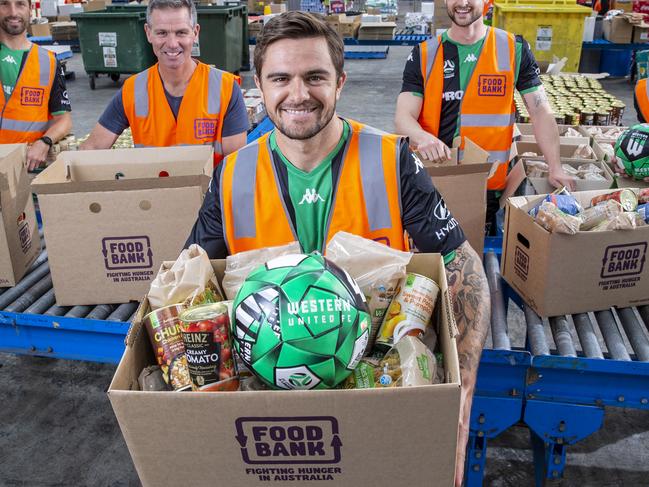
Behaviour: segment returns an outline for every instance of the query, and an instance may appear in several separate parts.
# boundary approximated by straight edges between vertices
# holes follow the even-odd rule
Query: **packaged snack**
[[[544,201],[539,208],[535,220],[538,223],[549,232],[553,233],[576,234],[579,229],[581,221],[579,218],[565,213],[559,209],[556,205],[548,201]]]
[[[634,211],[638,204],[638,197],[631,189],[623,189],[614,192],[597,196],[591,199],[591,206],[595,206],[600,203],[607,200],[614,200],[620,203],[625,211]]]
[[[623,208],[619,202],[614,200],[608,200],[600,204],[589,208],[577,215],[581,219],[580,230],[585,231],[591,230],[599,225],[603,222],[607,222],[615,218],[618,214],[623,212]]]
[[[593,149],[589,145],[585,144],[580,144],[577,148],[573,154],[572,158],[590,159],[594,159],[595,155]]]
[[[168,391],[170,388],[164,379],[161,368],[158,366],[149,366],[142,370],[142,371],[138,377],[138,383],[141,391]]]
[[[645,203],[645,204],[640,205],[637,207],[637,211],[639,214],[648,225],[649,223],[649,203]]]
[[[579,173],[578,169],[568,164],[562,164],[562,167],[565,173],[576,177],[580,174]]]
[[[577,173],[583,176],[583,174],[590,173],[594,173],[601,174],[605,171],[602,168],[593,163],[587,163],[589,164],[584,164],[579,166],[577,169]]]
[[[638,194],[638,203],[640,204],[644,204],[649,203],[649,188],[645,188],[645,189],[640,190]]]
[[[547,177],[549,169],[548,165],[545,162],[536,160],[529,160],[525,162],[527,171],[527,177]]]

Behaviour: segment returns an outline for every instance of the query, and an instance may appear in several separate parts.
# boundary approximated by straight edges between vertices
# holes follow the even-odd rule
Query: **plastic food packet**
[[[161,368],[158,366],[149,366],[142,370],[138,378],[138,383],[141,391],[169,391],[171,389],[165,381],[163,375]]]
[[[591,181],[607,181],[607,180],[602,174],[593,172],[591,173],[582,173],[581,178],[581,179]]]
[[[644,204],[649,203],[649,188],[645,188],[645,189],[640,190],[638,194],[638,204]]]
[[[563,135],[565,137],[581,137],[582,135],[580,132],[570,127],[566,131]]]
[[[577,158],[587,159],[591,159],[595,157],[593,149],[588,145],[586,144],[580,144],[574,152],[572,157]]]
[[[582,207],[576,199],[564,188],[564,189],[559,192],[547,195],[538,205],[530,210],[529,214],[534,217],[536,217],[542,203],[547,202],[551,203],[564,213],[574,216],[583,211]]]
[[[334,263],[347,271],[351,277],[355,280],[366,297],[372,321],[371,334],[368,345],[369,351],[373,346],[384,316],[397,290],[399,281],[406,276],[406,267],[412,257],[412,253],[399,251],[377,242],[373,241],[345,232],[337,232],[326,246],[326,257]]]
[[[207,253],[199,245],[193,244],[189,248],[183,250],[171,268],[161,271],[152,282],[149,290],[148,299],[152,310],[173,304],[181,303],[186,307],[207,303],[218,302],[223,299],[219,286]]]
[[[529,152],[525,152],[521,154],[520,153],[520,157],[537,157],[540,155],[534,152],[528,151]]]
[[[434,355],[418,337],[406,335],[380,359],[364,358],[349,377],[342,383],[341,388],[367,388],[400,387],[428,385],[437,382],[436,366],[437,362]]]
[[[536,160],[526,160],[527,177],[546,177],[549,170],[548,166],[545,162]]]
[[[568,164],[562,164],[562,167],[565,173],[569,175],[577,176],[580,174],[579,173],[578,169]]]
[[[639,213],[634,211],[635,212],[624,212],[617,215],[613,220],[609,221],[607,227],[606,225],[606,230],[632,230],[638,227],[647,225],[642,217]]]
[[[604,172],[604,170],[600,167],[593,163],[590,163],[581,165],[577,168],[577,172],[580,174],[591,173],[596,173],[600,174]]]
[[[575,234],[578,232],[581,221],[579,218],[562,212],[557,206],[550,202],[544,201],[539,208],[535,220],[539,224],[548,231],[552,233]]]
[[[589,208],[577,215],[581,221],[579,229],[583,231],[591,230],[599,225],[603,222],[607,222],[615,218],[618,214],[623,212],[623,208],[619,202],[614,200],[608,200],[600,204]]]
[[[226,260],[226,267],[222,285],[227,300],[233,300],[240,287],[250,272],[271,259],[284,255],[300,253],[301,249],[298,242],[292,242],[286,245],[257,249],[238,253],[227,257]]]

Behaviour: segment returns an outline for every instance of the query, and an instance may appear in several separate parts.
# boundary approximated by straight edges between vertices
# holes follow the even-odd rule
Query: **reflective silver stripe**
[[[220,142],[218,141],[214,141],[213,146],[214,152],[218,154],[223,154],[222,146]]]
[[[244,238],[248,237],[252,238],[256,237],[255,210],[255,203],[256,173],[259,150],[259,143],[254,143],[240,150],[237,154],[232,178],[232,194],[231,194],[234,236],[235,239]]]
[[[50,76],[51,75],[50,68],[50,57],[48,51],[41,47],[37,47],[39,65],[40,69],[40,86],[49,86]]]
[[[46,131],[49,125],[49,122],[42,122],[28,121],[16,120],[4,118],[2,121],[2,129],[23,132],[42,132]]]
[[[424,85],[425,87],[430,77],[433,65],[439,46],[438,38],[435,36],[425,42],[427,47],[426,69],[425,72]]]
[[[149,112],[148,80],[149,73],[149,69],[137,74],[134,83],[135,116],[140,117],[144,117],[148,116]]]
[[[210,68],[208,81],[207,102],[207,108],[208,114],[218,114],[220,111],[221,99],[220,101],[221,91],[220,87],[222,78],[222,72],[214,68]]]
[[[492,163],[497,161],[503,163],[509,162],[509,157],[510,151],[509,150],[505,151],[486,151],[489,153],[488,162]],[[460,149],[458,152],[458,157],[459,161],[463,161],[464,154],[464,150]]]
[[[226,214],[223,197],[224,193],[224,176],[226,161],[224,161],[216,168],[219,172],[219,199],[221,215],[221,219],[223,230],[224,239],[229,255],[232,254],[231,249],[230,243],[228,240],[227,231],[225,231]],[[212,186],[214,182],[213,179],[210,182],[209,191],[212,192]]]
[[[152,146],[151,146],[143,144],[136,144],[138,143],[134,144],[134,148],[145,148],[154,147]]]
[[[645,81],[645,92],[648,98],[649,98],[649,82],[647,81]]]
[[[377,136],[370,133],[364,127],[359,134],[359,153],[361,177],[366,210],[370,227],[370,231],[374,231],[391,227],[390,211],[387,196],[386,184],[382,167],[382,146],[381,141]]]
[[[513,124],[515,118],[514,114],[461,114],[460,123],[462,127],[497,127],[508,126]]]
[[[509,40],[507,32],[500,29],[494,29],[495,33],[495,38],[497,59],[498,67],[499,71],[506,71],[510,70],[510,61]]]

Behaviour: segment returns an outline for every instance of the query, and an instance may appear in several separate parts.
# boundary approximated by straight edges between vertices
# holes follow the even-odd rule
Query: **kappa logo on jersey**
[[[3,58],[2,57],[2,61],[7,63],[17,65],[17,63],[15,59],[10,55],[8,55]]]
[[[412,52],[408,55],[407,62],[412,62],[414,61]]]
[[[477,61],[477,57],[473,53],[469,53],[466,57],[464,61],[464,63],[472,63]]]
[[[21,104],[24,106],[42,106],[44,99],[44,89],[40,88],[24,87],[21,89],[20,98]]]
[[[299,204],[301,205],[305,203],[312,204],[316,203],[320,201],[324,202],[324,200],[317,192],[315,188],[306,188],[305,192]]]
[[[434,209],[434,215],[440,220],[446,220],[450,217],[450,213],[446,206],[444,200],[440,200]]]
[[[449,101],[456,100],[461,101],[464,93],[462,89],[457,91],[443,92],[442,97],[444,101]]]
[[[451,60],[445,60],[443,70],[445,79],[454,77],[455,73],[455,65],[453,61]]]
[[[506,90],[506,75],[480,75],[478,79],[478,96],[505,96]]]
[[[420,170],[424,170],[424,165],[420,158],[413,152],[412,154],[412,158],[415,164],[415,174],[418,174]]]

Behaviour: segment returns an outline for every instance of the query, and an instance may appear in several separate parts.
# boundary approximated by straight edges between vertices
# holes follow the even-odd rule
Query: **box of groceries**
[[[503,277],[540,316],[552,316],[606,309],[612,306],[637,306],[649,303],[649,267],[646,262],[649,242],[649,189],[626,189],[575,192],[571,194],[564,189],[548,195],[526,196],[509,198],[506,207],[505,230],[501,265]]]
[[[198,213],[212,173],[212,150],[210,146],[74,151],[62,152],[54,163],[33,180],[32,188],[38,195],[56,301],[59,306],[117,303],[140,299],[147,290],[151,279],[163,261],[175,258],[183,247]]]
[[[399,485],[453,485],[460,398],[460,385],[455,325],[441,255],[398,252],[375,242],[353,242],[340,253],[328,246],[326,259],[320,253],[301,254],[298,245],[240,253],[225,260],[210,260],[201,248],[193,244],[174,262],[164,263],[140,306],[126,340],[126,349],[107,393],[143,485],[206,485],[212,483],[237,487],[304,484],[391,487]]]
[[[40,253],[41,247],[36,216],[25,163],[27,144],[0,144],[0,288],[16,285],[29,269]]]

